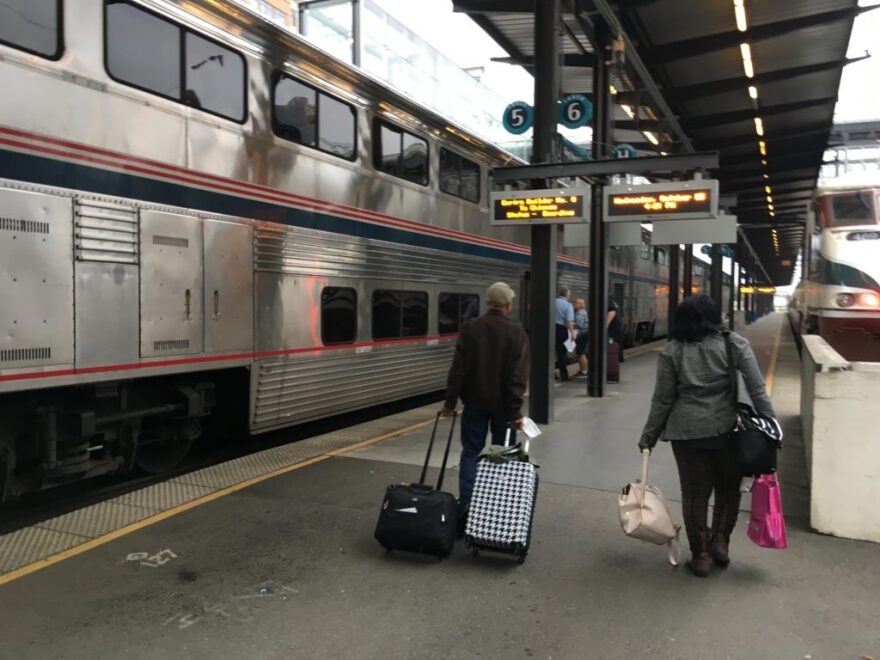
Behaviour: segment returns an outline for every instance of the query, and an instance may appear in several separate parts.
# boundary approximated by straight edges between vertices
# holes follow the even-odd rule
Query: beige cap
[[[496,282],[488,287],[486,294],[486,299],[489,306],[498,308],[506,306],[510,304],[515,296],[515,293],[511,287],[504,282]]]

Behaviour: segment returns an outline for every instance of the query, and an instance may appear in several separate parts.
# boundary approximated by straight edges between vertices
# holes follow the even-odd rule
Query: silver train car
[[[0,115],[0,475],[0,500],[91,476],[140,468],[157,473],[175,465],[201,435],[254,434],[443,388],[459,324],[484,308],[483,290],[491,281],[506,280],[519,292],[519,318],[528,318],[528,230],[490,228],[487,219],[487,171],[513,158],[336,59],[238,7],[206,0],[8,0],[0,5],[0,87],[8,91]],[[668,276],[663,249],[647,245],[610,251],[610,293],[621,303],[628,340],[637,343],[665,333]],[[587,294],[588,265],[582,249],[559,254],[559,279],[578,295]]]

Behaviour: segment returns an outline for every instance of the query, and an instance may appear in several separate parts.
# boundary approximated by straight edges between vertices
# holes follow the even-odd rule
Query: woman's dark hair
[[[706,295],[698,295],[687,298],[679,304],[675,311],[671,334],[674,339],[681,342],[696,342],[711,334],[719,331],[721,327],[721,317],[720,312],[713,299]]]

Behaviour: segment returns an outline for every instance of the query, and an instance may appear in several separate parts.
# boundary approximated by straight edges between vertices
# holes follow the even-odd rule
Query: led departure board
[[[505,226],[533,224],[554,224],[578,222],[584,222],[590,206],[590,188],[570,188],[565,189],[530,190],[526,191],[501,191],[491,193],[492,215],[490,224]]]
[[[604,196],[605,222],[643,221],[649,222],[667,219],[673,220],[688,219],[713,218],[718,215],[718,180],[695,180],[657,184],[609,186],[604,187]]]

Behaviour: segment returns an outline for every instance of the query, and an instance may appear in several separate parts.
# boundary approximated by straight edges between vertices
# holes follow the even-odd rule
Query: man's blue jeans
[[[477,458],[484,447],[487,434],[491,426],[492,444],[499,445],[504,444],[508,420],[504,415],[465,406],[461,418],[461,437],[462,449],[459,468],[460,475],[459,488],[460,499],[464,504],[470,500],[476,475],[476,468]],[[511,430],[510,444],[515,444],[515,431]]]

